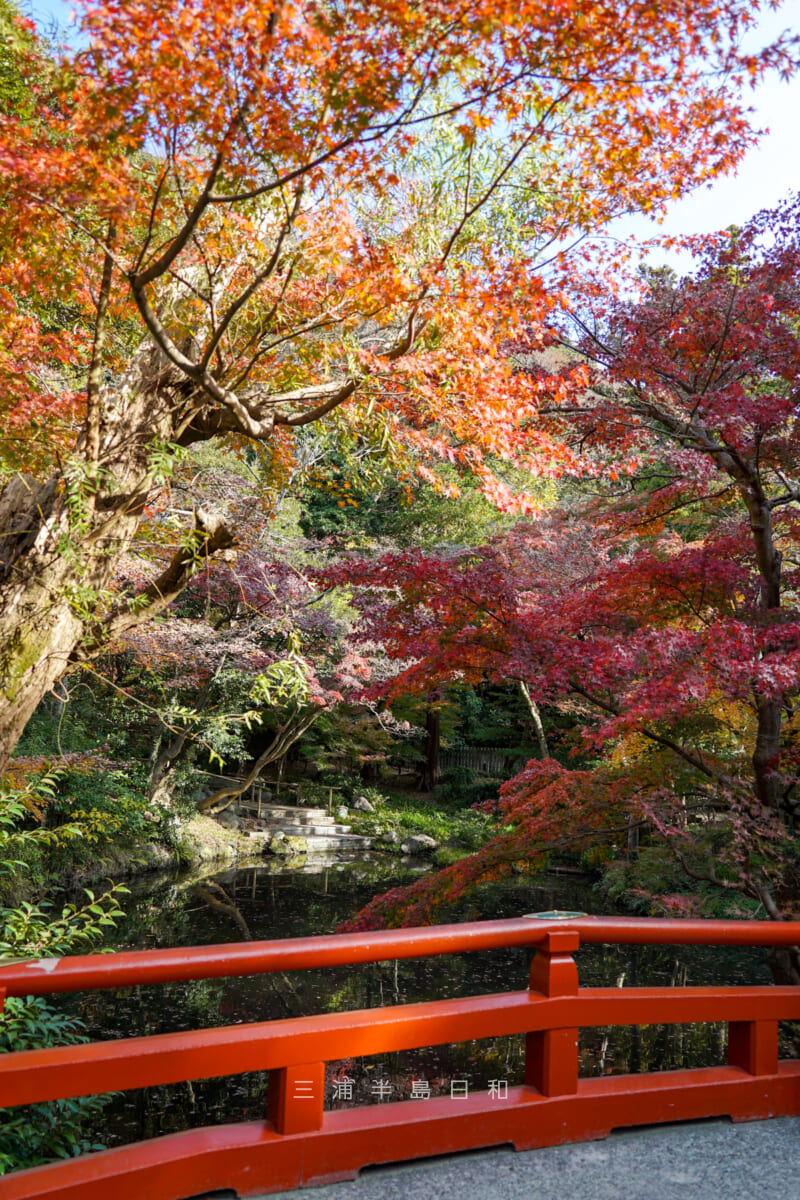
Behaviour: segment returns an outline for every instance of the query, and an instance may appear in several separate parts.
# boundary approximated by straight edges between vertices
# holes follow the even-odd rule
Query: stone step
[[[333,827],[336,823],[335,818],[327,815],[306,817],[301,817],[297,815],[284,815],[269,813],[265,814],[263,810],[260,818],[272,826],[291,827],[296,829],[307,828],[311,826],[322,827]]]
[[[321,852],[322,853],[336,849],[359,850],[372,848],[373,839],[351,834],[339,834],[324,836],[310,836],[305,839],[309,853]],[[267,845],[271,839],[274,831],[255,831],[249,834],[250,839]]]
[[[328,814],[325,808],[311,808],[283,805],[265,804],[261,805],[261,814],[263,819],[269,820],[281,818],[296,819],[304,822],[321,823],[333,822],[334,818]],[[250,811],[256,810],[257,806],[249,803],[245,806]]]
[[[371,849],[373,844],[372,838],[349,834],[342,834],[324,837],[314,836],[306,838],[309,852],[320,852],[335,848],[348,849]]]
[[[272,832],[282,831],[288,836],[319,836],[323,837],[328,836],[349,834],[352,827],[348,825],[340,825],[332,822],[328,824],[292,823],[283,820],[278,822],[271,822],[268,829]]]

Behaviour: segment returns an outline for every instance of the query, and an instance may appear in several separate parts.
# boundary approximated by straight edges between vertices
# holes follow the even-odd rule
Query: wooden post
[[[329,788],[328,811],[328,815],[331,815],[332,811],[332,798],[333,788]]]
[[[729,1066],[739,1067],[750,1075],[772,1075],[777,1073],[778,1065],[778,1021],[776,1020],[729,1022],[728,1055]]]
[[[262,798],[262,792],[263,790],[261,786],[259,786],[258,793],[258,797],[257,818],[260,819],[261,818]]]
[[[278,1133],[286,1134],[306,1133],[321,1129],[323,1124],[325,1064],[318,1062],[310,1064],[277,1069],[269,1072],[267,1103],[267,1118]]]
[[[526,1035],[526,1059],[525,1084],[536,1088],[544,1096],[575,1094],[577,1090],[578,1075],[577,1028],[535,1031]],[[570,952],[579,948],[580,941],[578,932],[567,930],[557,930],[547,934],[545,940],[537,946],[530,973],[530,989],[548,997],[578,994],[578,969]]]

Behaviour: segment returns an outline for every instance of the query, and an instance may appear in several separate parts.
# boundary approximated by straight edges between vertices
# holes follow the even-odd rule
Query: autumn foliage
[[[695,271],[681,280],[668,271],[645,272],[616,298],[583,286],[557,332],[565,353],[579,353],[590,373],[583,392],[541,411],[541,417],[579,459],[585,475],[562,490],[562,503],[544,520],[521,525],[486,545],[422,558],[408,554],[350,568],[350,578],[372,588],[364,604],[364,636],[384,636],[404,668],[384,691],[385,698],[438,681],[522,680],[537,703],[568,714],[581,732],[565,761],[535,760],[500,790],[499,806],[506,828],[484,852],[402,893],[380,898],[362,914],[362,923],[429,919],[444,900],[456,898],[477,881],[511,871],[518,861],[541,861],[554,849],[622,846],[633,829],[668,845],[688,882],[745,897],[775,919],[794,908],[796,889],[793,837],[798,800],[796,703],[800,682],[797,540],[800,466],[796,437],[800,260],[798,205],[794,200],[737,231],[695,242]]]
[[[580,270],[569,247],[621,212],[652,210],[736,164],[753,140],[743,90],[770,69],[791,73],[797,53],[788,36],[754,55],[740,49],[759,8],[748,0],[604,1],[480,0],[463,7],[446,0],[274,0],[83,0],[80,46],[53,50],[21,19],[3,44],[0,239],[0,771],[41,698],[66,673],[120,645],[198,676],[191,631],[172,607],[194,579],[194,602],[224,610],[226,594],[242,605],[202,667],[209,676],[225,658],[274,680],[273,618],[298,623],[305,599],[250,526],[299,477],[303,430],[334,420],[353,440],[370,439],[433,483],[435,459],[474,476],[500,509],[537,516],[537,500],[518,482],[534,473],[563,481],[561,508],[484,546],[423,561],[415,554],[354,568],[374,592],[366,632],[405,665],[392,686],[420,690],[439,680],[517,679],[535,705],[566,706],[583,730],[581,769],[549,759],[532,763],[502,794],[507,831],[477,859],[417,888],[412,915],[424,918],[429,896],[533,860],[566,834],[588,838],[646,824],[670,843],[690,874],[721,879],[778,914],[788,885],[781,841],[793,815],[793,731],[798,625],[794,611],[797,216],[794,206],[700,246],[697,272],[683,281],[652,273],[611,293],[598,270]],[[349,643],[332,653],[291,654],[309,712],[363,682],[363,662]],[[249,503],[194,487],[192,457],[199,443],[221,442],[259,470]],[[683,849],[692,805],[703,819],[707,842]],[[139,628],[171,611],[169,631]]]
[[[442,455],[479,474],[488,493],[506,507],[532,507],[497,478],[493,460],[556,471],[572,462],[569,450],[537,419],[544,398],[564,399],[570,387],[513,370],[504,345],[539,346],[557,295],[546,287],[538,267],[570,238],[631,207],[651,209],[736,162],[752,139],[740,88],[770,67],[791,70],[791,45],[785,40],[753,56],[737,49],[755,10],[743,0],[591,5],[484,0],[464,8],[442,0],[420,6],[396,0],[339,3],[178,0],[85,1],[80,7],[84,44],[51,54],[22,23],[14,69],[32,85],[34,104],[18,104],[19,89],[9,89],[0,131],[0,169],[3,176],[0,369],[5,489],[0,497],[3,703],[0,759],[6,758],[39,699],[62,673],[172,603],[203,560],[231,546],[236,535],[223,512],[200,509],[185,524],[167,566],[137,593],[114,586],[115,566],[140,536],[149,498],[169,475],[181,449],[209,439],[247,439],[270,446],[278,474],[291,462],[295,432],[343,406],[355,426],[374,424],[416,456]]]

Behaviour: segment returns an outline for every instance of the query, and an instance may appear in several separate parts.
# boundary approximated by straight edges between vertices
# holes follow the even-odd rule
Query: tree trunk
[[[627,835],[626,856],[628,861],[632,862],[637,860],[639,855],[640,835],[640,826],[639,822],[635,817],[631,816],[628,821],[627,830]]]
[[[0,495],[0,746],[0,773],[39,701],[67,671],[77,646],[86,639],[94,611],[104,602],[117,560],[128,549],[140,517],[127,508],[90,514],[79,512],[64,492],[64,477],[53,476],[43,484],[22,475],[11,480]]]
[[[782,696],[767,697],[763,695],[756,695],[757,721],[756,743],[752,759],[755,792],[761,804],[774,812],[781,809],[780,781],[776,771],[776,760],[781,748],[782,716]],[[772,511],[764,497],[751,489],[744,496],[748,509],[756,559],[761,579],[761,607],[768,621],[781,607],[781,579],[782,557],[774,543]]]
[[[206,812],[210,810],[221,812],[248,789],[266,765],[278,760],[283,761],[283,757],[291,746],[313,723],[323,710],[319,708],[312,708],[295,716],[280,727],[272,742],[254,762],[245,778],[242,782],[234,782],[219,789],[198,804],[198,811]]]
[[[165,572],[138,595],[114,595],[110,585],[119,561],[130,548],[157,472],[164,469],[157,450],[175,443],[179,410],[186,406],[186,381],[165,370],[163,358],[150,346],[138,353],[116,392],[105,395],[99,426],[98,462],[92,462],[85,454],[86,433],[81,437],[75,457],[45,481],[18,474],[0,491],[0,775],[37,704],[72,665],[93,657],[127,629],[160,612],[179,594],[205,556],[232,544],[233,537],[213,514],[198,512],[193,539],[177,551]]]
[[[524,680],[519,679],[519,684],[520,690],[527,704],[536,735],[541,759],[549,758],[549,751],[538,706],[533,700],[527,685]]]
[[[175,768],[175,761],[182,752],[189,735],[188,726],[176,734],[166,746],[162,746],[163,733],[169,728],[162,722],[161,729],[153,754],[150,778],[148,786],[148,795],[150,799],[162,804],[167,804],[170,797],[170,778]],[[223,669],[228,658],[225,654],[216,669],[207,679],[198,697],[196,711],[202,712],[208,702],[212,686]]]
[[[777,757],[781,751],[782,707],[780,701],[766,698],[762,696],[757,698],[757,729],[755,749],[752,758],[756,793],[761,804],[775,812],[781,809],[781,791],[780,780],[775,768]]]
[[[429,792],[433,790],[440,777],[440,714],[438,709],[429,706],[426,711],[426,726],[425,759],[418,783],[420,790]]]

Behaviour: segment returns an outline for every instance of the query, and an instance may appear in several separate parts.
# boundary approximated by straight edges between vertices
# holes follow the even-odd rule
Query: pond
[[[531,954],[525,947],[442,957],[108,991],[73,997],[66,1002],[81,1017],[91,1038],[115,1038],[520,989],[526,987]],[[291,868],[266,862],[199,879],[190,877],[139,881],[127,904],[128,915],[114,936],[114,948],[144,948],[285,938],[330,933],[379,892],[412,880],[424,867],[379,860]],[[524,1037],[520,1035],[328,1063],[326,1077],[326,1108],[408,1099],[424,1085],[431,1095],[449,1094],[454,1080],[464,1089],[487,1089],[493,1081],[521,1084],[524,1074]],[[266,1072],[138,1090],[113,1098],[104,1116],[102,1137],[108,1146],[197,1126],[260,1118],[265,1112]],[[762,951],[748,948],[586,946],[576,954],[581,984],[589,986],[739,984],[771,982]],[[725,1061],[727,1028],[720,1024],[582,1030],[578,1047],[582,1076],[718,1064]],[[446,915],[448,920],[500,918],[556,909],[608,915],[614,911],[586,877],[543,874],[516,877],[484,888],[479,895]]]

